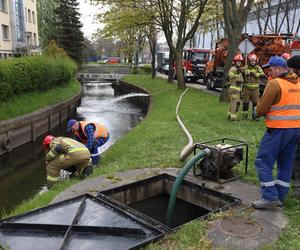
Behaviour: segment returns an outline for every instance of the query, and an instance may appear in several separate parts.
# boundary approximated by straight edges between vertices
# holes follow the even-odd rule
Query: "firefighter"
[[[281,206],[289,190],[293,163],[295,159],[297,142],[300,140],[300,94],[300,83],[297,75],[290,71],[285,60],[279,56],[275,56],[270,58],[269,62],[263,66],[269,68],[269,73],[273,80],[268,82],[264,92],[258,103],[256,111],[258,117],[265,116],[265,122],[267,129],[261,141],[259,149],[256,157],[255,164],[261,185],[262,198],[252,203],[253,208],[264,209],[276,206]],[[277,176],[275,182],[272,175],[275,162],[277,163]]]
[[[256,106],[258,102],[259,98],[259,84],[260,78],[265,76],[265,75],[262,69],[259,65],[257,65],[258,61],[258,57],[254,54],[250,54],[248,57],[248,65],[243,68],[244,81],[243,90],[243,119],[247,119],[248,117],[249,103],[251,100],[252,104],[252,117],[254,121],[256,119],[255,118],[253,114],[254,109]]]
[[[55,137],[51,135],[47,135],[43,141],[43,147],[46,153],[46,157],[45,158],[46,162],[47,180],[47,186],[50,187],[56,182],[58,181],[59,177],[60,170],[64,169],[65,170],[72,168],[83,178],[88,175],[92,173],[92,169],[90,166],[90,154],[88,149],[81,143],[74,140],[70,138],[62,137]]]
[[[80,141],[80,142],[84,143],[89,150],[91,154],[91,156],[92,162],[94,166],[98,163],[100,158],[100,154],[98,151],[98,147],[99,147],[105,144],[109,139],[109,133],[107,129],[107,128],[100,124],[94,122],[80,121],[79,121],[72,119],[68,121],[68,129],[67,127],[68,132],[73,131],[73,132],[76,136],[76,140]]]
[[[229,70],[228,72],[229,88],[230,106],[229,107],[228,119],[233,121],[237,121],[239,117],[238,116],[238,110],[240,105],[241,99],[241,93],[242,89],[243,79],[241,68],[243,61],[244,61],[242,55],[239,54],[233,57],[233,65]]]

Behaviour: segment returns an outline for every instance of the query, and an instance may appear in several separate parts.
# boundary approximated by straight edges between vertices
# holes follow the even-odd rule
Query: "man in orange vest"
[[[85,144],[87,148],[88,148],[91,154],[91,157],[93,165],[97,165],[99,161],[100,157],[100,153],[98,151],[98,147],[99,147],[105,144],[109,139],[109,133],[107,129],[107,128],[102,125],[95,122],[79,121],[72,119],[68,121],[68,126],[67,130],[68,132],[72,131],[75,135],[77,140]]]
[[[275,56],[270,58],[269,62],[262,67],[269,67],[269,73],[273,80],[268,82],[264,92],[257,106],[256,113],[256,117],[265,116],[265,122],[267,130],[261,141],[259,149],[256,156],[255,165],[261,184],[262,198],[252,203],[253,208],[264,209],[276,206],[281,206],[289,190],[293,164],[295,157],[297,144],[300,139],[300,83],[297,75],[290,71],[285,60],[279,56]],[[274,182],[272,174],[275,162],[277,162],[277,177]]]

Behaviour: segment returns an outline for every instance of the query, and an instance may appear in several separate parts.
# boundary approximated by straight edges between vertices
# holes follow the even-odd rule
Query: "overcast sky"
[[[79,0],[79,5],[81,16],[81,21],[83,25],[82,31],[83,31],[85,36],[91,37],[92,33],[96,31],[99,26],[99,24],[96,24],[94,20],[93,22],[93,17],[98,11],[99,13],[99,7],[94,6],[90,5],[88,0]]]

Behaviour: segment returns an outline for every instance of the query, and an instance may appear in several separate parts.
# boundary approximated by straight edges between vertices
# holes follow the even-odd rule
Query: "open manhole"
[[[164,174],[149,178],[101,192],[101,194],[108,196],[113,199],[158,221],[166,226],[167,210],[168,204],[171,191],[176,178],[173,176],[167,174]],[[241,202],[239,199],[188,181],[184,180],[178,192],[172,219],[171,228],[176,228],[192,220],[199,218],[205,218],[211,213],[221,210],[225,210]]]
[[[248,218],[244,219],[245,218],[225,218],[218,223],[218,228],[224,233],[231,236],[238,237],[246,238],[253,237],[258,234],[262,231],[262,227],[256,222]]]
[[[31,249],[55,250],[60,249],[109,249],[113,250],[134,249],[138,249],[143,246],[164,236],[164,232],[140,218],[138,214],[134,215],[128,214],[116,204],[113,202],[91,196],[87,194],[81,196],[47,206],[24,214],[8,218],[0,221],[0,249],[12,249],[16,250]]]

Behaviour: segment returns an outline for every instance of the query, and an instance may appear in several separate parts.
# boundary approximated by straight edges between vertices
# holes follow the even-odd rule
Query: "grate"
[[[231,236],[238,237],[246,238],[253,237],[258,234],[262,231],[262,227],[256,222],[248,218],[247,219],[241,218],[226,218],[219,222],[218,227],[222,232],[226,234]]]

